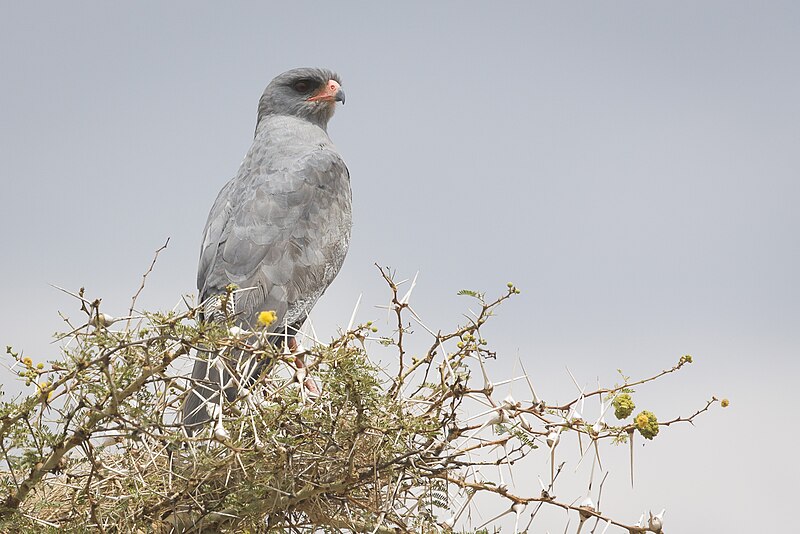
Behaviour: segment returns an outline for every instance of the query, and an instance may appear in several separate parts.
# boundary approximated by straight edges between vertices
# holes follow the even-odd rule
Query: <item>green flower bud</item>
[[[631,415],[635,408],[635,404],[628,393],[623,393],[614,398],[613,403],[615,410],[614,414],[617,419],[621,420],[625,419]]]

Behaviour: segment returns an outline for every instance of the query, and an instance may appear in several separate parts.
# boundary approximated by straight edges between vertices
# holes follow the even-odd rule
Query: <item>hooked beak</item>
[[[307,99],[309,101],[326,101],[332,103],[339,101],[343,104],[345,103],[345,94],[339,83],[334,80],[329,80],[319,92]]]

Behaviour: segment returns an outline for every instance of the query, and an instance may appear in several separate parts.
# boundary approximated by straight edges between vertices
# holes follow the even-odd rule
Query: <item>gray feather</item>
[[[298,330],[315,304],[340,270],[348,248],[351,228],[351,193],[348,169],[329,138],[325,128],[333,110],[291,101],[292,94],[279,81],[286,77],[291,83],[291,71],[275,79],[266,90],[259,108],[259,120],[254,141],[235,177],[223,187],[211,209],[202,240],[197,282],[201,302],[225,292],[231,282],[241,288],[256,288],[238,294],[233,307],[237,325],[250,330],[256,325],[257,314],[264,310],[275,310],[278,316],[270,331],[282,330],[286,324]],[[208,369],[205,361],[197,360],[193,374],[196,384],[201,384],[187,400],[184,410],[184,422],[188,425],[200,423],[208,419],[201,406],[206,398],[215,401],[219,394],[220,375],[216,368]],[[330,71],[306,69],[297,76],[308,76],[307,70],[326,80],[337,79]],[[285,101],[291,103],[290,111],[280,110]],[[271,100],[276,100],[278,109],[269,108]],[[206,380],[209,387],[201,387]]]

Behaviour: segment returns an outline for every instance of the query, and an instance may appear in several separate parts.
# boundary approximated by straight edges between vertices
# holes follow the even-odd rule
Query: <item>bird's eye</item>
[[[295,82],[293,86],[294,90],[300,93],[308,93],[312,87],[312,83],[308,80],[301,80],[296,82]]]

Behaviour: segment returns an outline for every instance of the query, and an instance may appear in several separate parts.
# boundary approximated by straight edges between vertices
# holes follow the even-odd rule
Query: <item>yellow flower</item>
[[[658,434],[659,430],[658,422],[656,416],[652,412],[646,411],[642,411],[635,417],[634,421],[636,427],[644,438],[651,440]]]
[[[268,311],[263,311],[258,314],[258,322],[266,327],[273,323],[277,318],[277,314],[273,309]]]
[[[51,384],[49,381],[45,381],[38,384],[38,386],[40,393],[44,394],[45,390],[51,386]],[[54,394],[54,391],[49,391],[47,394],[47,401],[51,400]]]
[[[721,400],[721,407],[724,408],[728,407],[730,403],[728,399],[726,398]]]
[[[22,359],[22,363],[24,363],[27,367],[31,368],[33,364],[32,359],[29,357],[25,357]]]

